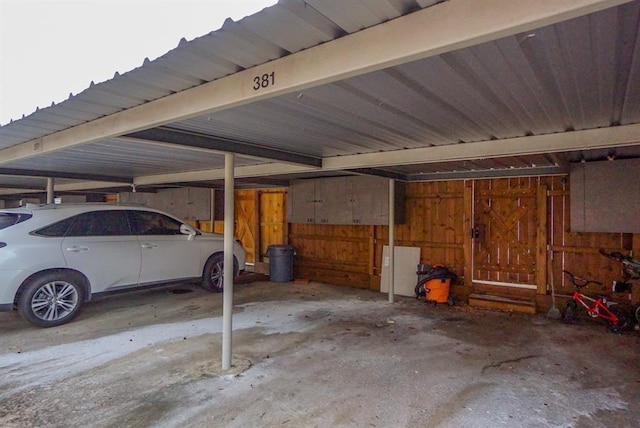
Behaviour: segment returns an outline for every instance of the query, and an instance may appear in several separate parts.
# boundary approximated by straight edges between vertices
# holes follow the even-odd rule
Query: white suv
[[[170,215],[154,209],[110,204],[56,205],[28,205],[22,208],[0,210],[0,310],[17,310],[28,321],[37,326],[48,327],[60,325],[70,321],[76,316],[83,303],[98,295],[143,287],[176,282],[198,278],[206,290],[221,291],[223,284],[223,235],[203,232]],[[246,252],[236,239],[234,246],[234,277],[245,267]]]

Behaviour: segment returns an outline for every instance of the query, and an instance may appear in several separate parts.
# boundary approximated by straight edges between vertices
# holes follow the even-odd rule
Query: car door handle
[[[89,251],[89,249],[88,247],[80,246],[71,246],[73,247],[68,247],[66,250],[69,252],[74,252],[76,253]]]
[[[153,243],[143,243],[145,244],[141,244],[142,248],[153,249],[158,247],[158,245]]]

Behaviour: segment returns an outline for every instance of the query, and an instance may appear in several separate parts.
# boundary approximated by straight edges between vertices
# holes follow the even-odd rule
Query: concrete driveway
[[[249,427],[400,427],[587,427],[638,426],[640,395],[640,333],[613,334],[603,325],[588,319],[571,326],[544,317],[475,310],[465,306],[433,306],[411,298],[398,297],[396,304],[388,305],[386,294],[322,284],[282,284],[259,281],[236,285],[233,346],[234,366],[230,373],[221,373],[222,295],[205,292],[195,285],[122,295],[89,303],[75,322],[53,329],[37,329],[25,323],[15,313],[0,313],[0,427],[64,427],[75,426],[112,427]]]

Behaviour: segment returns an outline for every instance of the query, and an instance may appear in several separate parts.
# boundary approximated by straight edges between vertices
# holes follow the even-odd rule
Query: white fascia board
[[[141,176],[134,179],[135,186],[166,184],[169,183],[218,180],[225,178],[225,170],[221,168],[206,170],[146,176]],[[262,177],[283,174],[289,174],[300,173],[320,170],[316,168],[306,167],[297,165],[276,163],[264,164],[236,167],[234,174],[235,178],[243,178]]]
[[[234,107],[263,99],[297,91],[489,41],[552,24],[630,2],[631,0],[450,0],[439,4],[361,31],[202,85],[191,89],[46,136],[0,150],[0,162],[10,162],[53,151],[116,136]],[[267,76],[270,83],[267,87],[254,90],[254,77]]]
[[[44,188],[40,190],[31,188],[30,189],[10,188],[0,188],[0,196],[3,195],[25,194],[30,193],[42,193],[47,191]]]
[[[640,124],[620,126],[524,137],[468,143],[453,144],[420,148],[355,155],[338,156],[323,159],[323,170],[337,170],[368,167],[368,168],[438,162],[470,160],[476,159],[528,155],[605,148],[634,145],[640,144]]]
[[[89,191],[108,188],[117,188],[127,186],[127,183],[117,182],[89,181],[80,181],[76,182],[61,184],[54,184],[54,192],[77,191],[82,191],[86,190]],[[41,193],[46,192],[46,186],[41,189],[22,189],[14,188],[0,189],[0,195],[10,195],[26,193]]]
[[[88,191],[100,189],[111,188],[119,188],[123,187],[130,186],[129,184],[121,182],[88,181],[80,181],[82,182],[67,183],[54,186],[54,192],[75,191],[82,191],[86,190]]]

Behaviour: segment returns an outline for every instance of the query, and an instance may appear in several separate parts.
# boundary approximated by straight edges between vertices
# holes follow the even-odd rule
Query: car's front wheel
[[[49,272],[32,278],[20,293],[17,304],[19,313],[29,322],[39,327],[51,327],[64,324],[72,320],[78,313],[84,301],[84,290],[81,279],[71,273],[59,272]]]
[[[224,283],[224,254],[220,253],[211,256],[207,261],[204,268],[202,283],[203,288],[209,291],[216,292],[222,292]],[[239,270],[238,263],[234,256],[234,268],[233,272],[234,278],[238,275]]]

